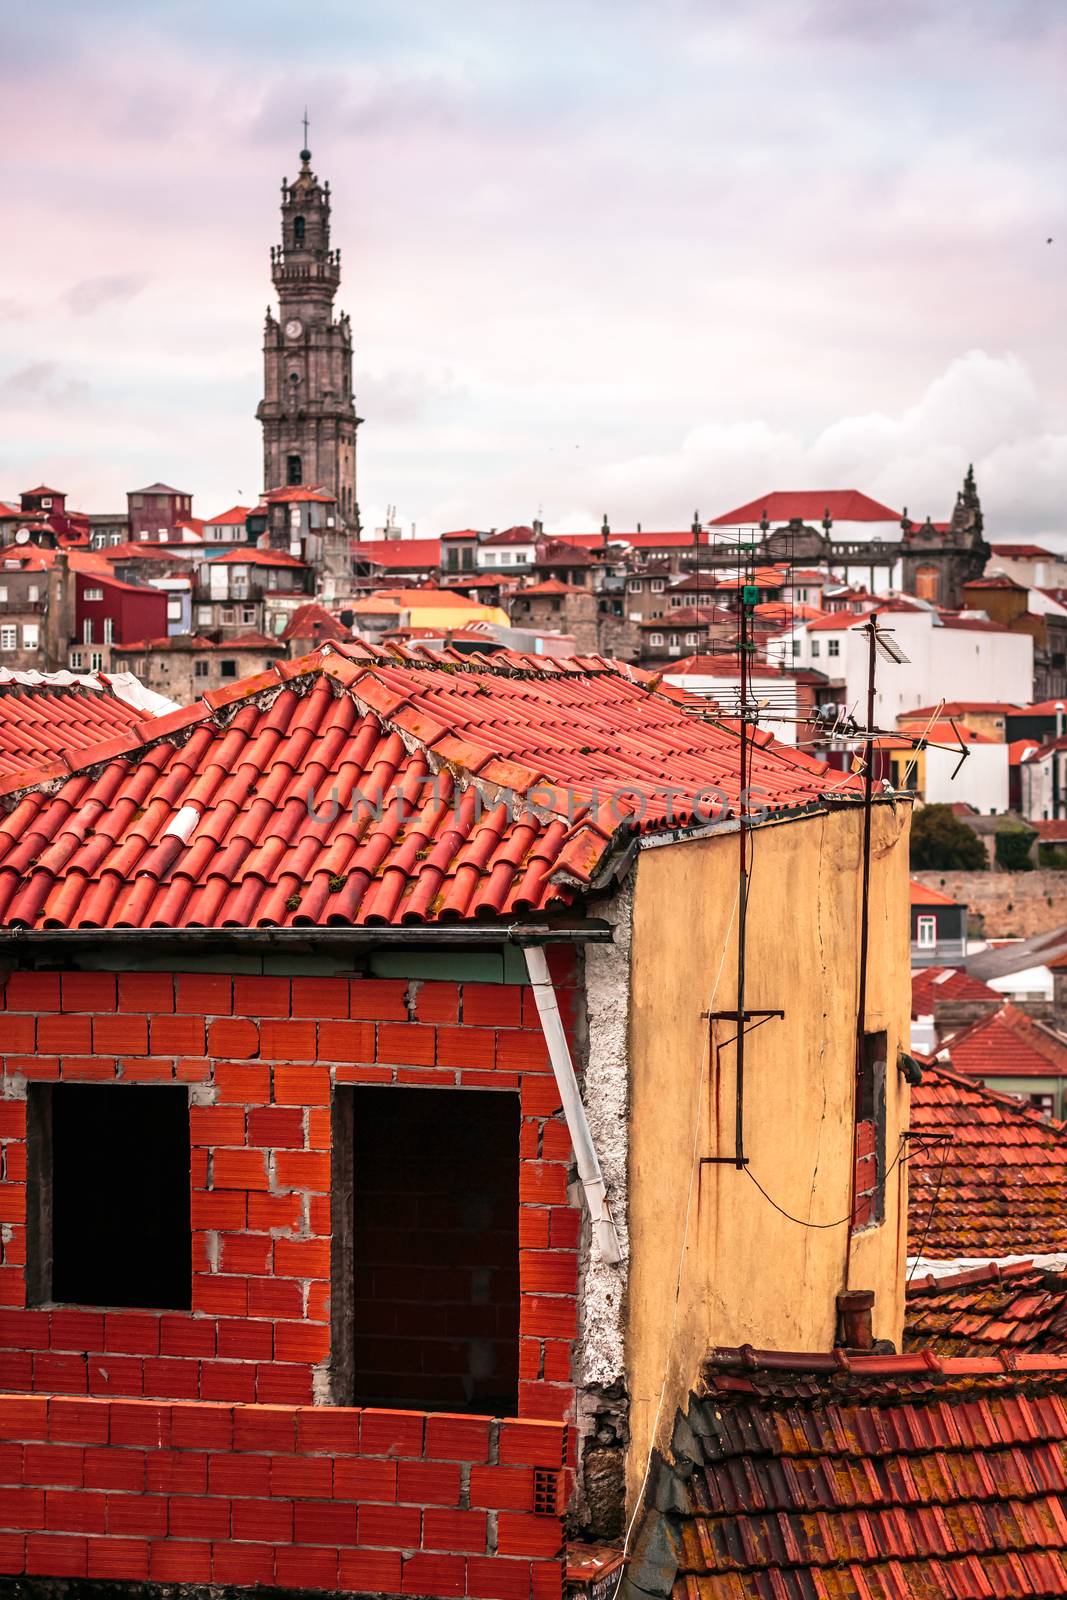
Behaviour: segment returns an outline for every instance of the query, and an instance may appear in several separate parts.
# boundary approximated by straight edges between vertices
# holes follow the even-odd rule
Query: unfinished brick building
[[[674,1270],[679,1175],[662,1164],[678,1137],[675,1082],[691,1083],[729,947],[737,803],[737,729],[693,717],[681,692],[600,660],[557,661],[329,646],[48,767],[0,779],[0,918],[3,972],[0,1222],[0,1572],[35,1577],[550,1600],[561,1592],[565,1538],[619,1539],[667,1400],[692,1380],[687,1367],[654,1400],[663,1354],[641,1319],[663,1301]],[[784,986],[809,987],[813,946],[854,979],[855,789],[802,754],[759,738],[750,775],[768,828],[766,870],[787,879],[833,839],[842,867],[793,906],[798,949],[764,964]],[[785,1002],[797,1062],[820,1064],[790,1110],[794,1127],[840,1100],[841,1131],[826,1135],[821,1180],[848,1194],[853,1160],[850,1035],[798,999]],[[886,993],[873,983],[868,1009],[892,1060],[907,1027],[905,928],[906,840],[893,805],[876,818],[886,915]],[[826,1255],[825,1290],[782,1312],[814,1342],[831,1342],[840,1266]],[[759,1259],[780,1260],[782,1221],[734,1188],[715,1201],[741,1217]],[[877,1319],[899,1323],[890,1265],[873,1271],[875,1227],[856,1234],[859,1280],[878,1279]],[[703,1148],[730,1147],[707,1102],[699,1116]],[[708,1308],[682,1311],[687,1340],[706,1345]],[[761,934],[755,905],[752,936],[780,946],[783,914],[775,903]],[[752,1309],[740,1302],[712,1332],[735,1339]],[[886,1196],[882,1239],[896,1239],[902,1190]],[[905,1111],[893,1078],[885,1092],[891,1138]],[[777,1093],[753,1043],[754,1096]]]

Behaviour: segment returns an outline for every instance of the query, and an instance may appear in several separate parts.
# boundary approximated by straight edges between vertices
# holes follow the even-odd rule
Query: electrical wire
[[[942,1146],[942,1156],[938,1176],[919,1247],[906,1280],[906,1285],[910,1284],[919,1262],[923,1257],[927,1240],[939,1200],[947,1159],[949,1140],[945,1139]]]
[[[823,1230],[836,1228],[852,1221],[852,1211],[840,1219],[829,1222],[817,1223],[794,1216],[774,1200],[747,1166],[742,1169],[773,1208],[787,1219],[803,1227],[813,1230]],[[883,1177],[876,1183],[875,1188],[883,1190],[891,1174],[904,1157],[908,1140],[902,1138],[898,1151]]]

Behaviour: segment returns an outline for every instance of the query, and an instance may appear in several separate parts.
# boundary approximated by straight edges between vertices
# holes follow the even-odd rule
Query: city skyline
[[[18,6],[5,19],[10,88],[0,115],[19,158],[8,183],[9,216],[19,221],[0,282],[0,500],[44,477],[88,509],[112,509],[135,484],[161,477],[193,492],[200,515],[259,495],[260,341],[281,176],[295,177],[306,100],[315,170],[330,182],[344,270],[339,306],[353,317],[363,525],[378,526],[388,503],[422,532],[543,517],[548,529],[595,527],[605,509],[616,526],[681,526],[774,488],[857,487],[916,516],[947,516],[965,463],[973,458],[992,536],[1057,535],[1067,459],[1067,390],[1050,333],[1062,321],[1062,205],[1053,179],[1063,140],[1055,103],[1065,27],[1052,5],[908,5],[889,15],[830,3],[756,5],[742,20],[682,2],[651,12],[637,5],[495,9],[489,21],[469,4],[440,19],[430,7],[321,6],[301,29],[279,5],[261,8],[250,36],[238,5],[131,8],[117,0],[85,16],[53,3],[48,52],[40,51],[41,12]]]

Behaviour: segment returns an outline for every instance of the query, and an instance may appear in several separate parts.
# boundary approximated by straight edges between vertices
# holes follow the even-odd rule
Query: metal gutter
[[[359,948],[388,945],[414,946],[495,945],[510,943],[533,946],[557,943],[611,943],[614,932],[609,924],[595,920],[569,924],[544,923],[412,925],[406,926],[325,926],[258,928],[232,927],[61,929],[0,929],[0,953],[47,948],[97,948],[130,945],[154,947],[191,944],[202,948],[259,947],[280,950],[319,950],[330,947]]]
[[[620,1265],[623,1257],[614,1223],[609,1210],[602,1173],[578,1087],[570,1052],[544,950],[537,945],[528,945],[523,952],[556,1082],[562,1099],[564,1112],[600,1255],[610,1265]]]

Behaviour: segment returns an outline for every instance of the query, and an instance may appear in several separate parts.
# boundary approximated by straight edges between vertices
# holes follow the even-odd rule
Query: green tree
[[[948,804],[932,804],[916,810],[912,819],[910,849],[910,860],[912,868],[935,870],[987,870],[988,862],[985,847],[974,831],[958,818]]]
[[[1034,864],[1030,853],[1037,831],[1021,823],[1006,821],[997,828],[995,836],[995,854],[997,865],[1005,871],[1016,872],[1033,870]]]

